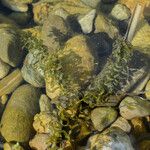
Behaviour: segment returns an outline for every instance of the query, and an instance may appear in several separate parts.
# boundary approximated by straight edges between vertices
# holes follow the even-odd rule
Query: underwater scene
[[[150,150],[150,0],[0,0],[0,150]]]

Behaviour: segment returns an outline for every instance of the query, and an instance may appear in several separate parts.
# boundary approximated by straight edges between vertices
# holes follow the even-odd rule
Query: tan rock
[[[1,123],[1,132],[2,136],[6,139],[7,142],[15,141],[20,142],[28,142],[31,137],[33,133],[33,126],[32,128],[33,119],[34,115],[39,111],[38,100],[39,100],[40,92],[39,90],[35,88],[30,85],[26,84],[21,86],[15,90],[6,106],[5,110],[2,116]]]
[[[101,131],[107,127],[114,122],[117,118],[117,111],[115,109],[107,107],[97,107],[99,108],[95,108],[91,113],[91,119],[95,129],[99,131]]]
[[[60,122],[56,116],[52,115],[52,113],[50,112],[40,112],[40,113],[35,115],[34,118],[33,126],[35,130],[39,133],[50,133],[51,135],[56,134],[57,131],[61,130],[61,126]]]
[[[145,117],[150,115],[150,102],[146,100],[141,98],[142,97],[131,97],[127,96],[129,97],[124,98],[120,104],[119,107],[121,116],[128,120],[130,120],[137,117]]]
[[[67,39],[69,32],[69,28],[66,23],[62,17],[56,15],[50,14],[47,20],[45,21],[44,22],[42,28],[42,36],[43,44],[47,46],[48,48],[53,50],[54,51],[60,49],[60,48],[64,43]]]
[[[121,117],[117,118],[117,120],[110,126],[113,127],[117,127],[128,133],[131,131],[131,126],[127,120],[122,117]]]
[[[135,0],[137,1],[133,0],[119,0],[120,3],[124,4],[133,12],[135,7],[137,3],[141,5],[142,5],[142,9],[144,10],[144,5],[148,5],[146,4],[150,3],[149,0]],[[143,13],[140,14],[143,15]]]
[[[47,134],[36,134],[32,140],[30,140],[29,144],[31,148],[33,148],[37,150],[47,150],[48,146],[49,146],[48,143],[49,139],[49,135]]]
[[[95,24],[95,29],[94,33],[105,32],[112,38],[114,38],[118,33],[119,32],[117,28],[111,24],[112,23],[101,14],[100,14],[96,17]]]
[[[150,99],[150,80],[149,80],[145,88],[145,95],[147,99]]]
[[[3,150],[24,150],[24,148],[22,146],[21,147],[19,143],[14,144],[10,143],[5,143],[3,148],[5,149]]]
[[[43,2],[39,2],[34,4],[33,5],[33,11],[34,17],[34,21],[39,24],[43,24],[44,20],[47,18],[53,7],[53,5],[49,3]]]
[[[89,150],[103,150],[105,149],[112,150],[116,149],[121,150],[134,150],[133,145],[132,147],[131,141],[128,135],[123,131],[119,128],[110,128],[101,133],[97,134],[94,135],[90,137],[88,141],[88,145],[87,145]]]
[[[26,5],[32,2],[32,0],[17,0],[19,1],[15,0],[10,0],[12,1],[8,0],[2,0],[2,4],[7,7],[14,11],[20,12],[24,12],[28,11],[28,5]]]

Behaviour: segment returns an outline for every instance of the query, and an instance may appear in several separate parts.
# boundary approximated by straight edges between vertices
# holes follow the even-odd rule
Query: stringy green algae
[[[44,77],[45,64],[46,64],[47,59],[48,55],[48,51],[47,47],[43,45],[43,41],[42,40],[37,38],[34,36],[28,31],[29,32],[22,31],[20,35],[21,40],[22,44],[22,47],[28,50],[28,52],[33,54],[34,60],[33,58],[34,62],[32,62],[32,67],[37,70],[38,70],[39,73]]]
[[[124,81],[122,80],[127,80],[128,74],[128,64],[132,57],[132,53],[133,53],[131,45],[123,39],[121,38],[119,38],[115,41],[112,54],[108,60],[104,68],[97,76],[90,85],[85,92],[83,100],[84,101],[90,105],[90,107],[101,106],[111,106],[116,105],[118,101],[117,98],[117,93],[120,92],[119,90],[120,83]]]

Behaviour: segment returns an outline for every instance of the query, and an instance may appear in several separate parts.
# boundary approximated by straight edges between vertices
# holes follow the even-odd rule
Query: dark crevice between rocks
[[[77,16],[73,15],[71,15],[67,17],[66,21],[68,25],[74,33],[78,33],[81,34],[82,33],[82,29],[81,29],[80,25],[77,20]]]
[[[107,33],[103,32],[101,32],[99,33],[89,35],[89,37],[86,41],[88,46],[91,51],[92,49],[91,54],[96,58],[96,62],[94,63],[99,63],[96,65],[95,74],[98,74],[102,69],[105,66],[107,59],[112,52],[112,48],[113,40],[109,37]]]

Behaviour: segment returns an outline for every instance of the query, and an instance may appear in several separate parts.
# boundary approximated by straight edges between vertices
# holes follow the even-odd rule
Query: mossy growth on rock
[[[84,89],[89,83],[90,79],[95,75],[95,69],[97,65],[96,60],[86,42],[86,37],[82,35],[78,35],[68,40],[65,45],[63,50],[59,50],[57,53],[51,54],[48,60],[45,71],[46,88],[47,94],[51,99],[57,103],[59,100],[62,105],[73,105],[77,103],[78,103],[80,91]],[[64,100],[66,104],[63,104],[62,100]]]
[[[131,44],[127,43],[126,41],[121,38],[118,38],[114,44],[114,46],[112,54],[108,60],[104,68],[95,78],[87,89],[84,96],[83,100],[91,106],[89,107],[100,106],[116,106],[120,100],[119,93],[117,95],[117,93],[120,89],[120,83],[127,79],[128,75],[128,64],[132,57],[132,53],[133,53]]]

